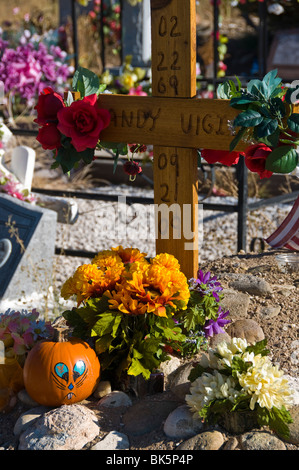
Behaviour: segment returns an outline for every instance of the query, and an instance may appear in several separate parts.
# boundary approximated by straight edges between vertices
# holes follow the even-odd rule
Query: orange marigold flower
[[[145,253],[141,253],[138,249],[134,248],[124,248],[121,246],[119,246],[111,249],[114,251],[119,255],[122,260],[124,264],[132,263],[136,261],[142,261],[148,255]]]
[[[104,250],[100,252],[92,259],[92,264],[95,264],[101,268],[104,269],[108,267],[112,267],[118,265],[123,265],[122,260],[119,255],[115,252],[111,250]]]
[[[180,270],[180,265],[178,261],[174,256],[167,253],[163,253],[156,255],[151,261],[152,264],[158,264],[158,265],[166,267],[167,269],[176,270]]]
[[[77,295],[77,299],[78,305],[84,300],[88,299],[94,294],[95,290],[95,286],[99,286],[101,282],[105,276],[103,272],[94,264],[85,264],[78,267],[76,271],[72,277],[62,286],[61,295],[66,299],[73,295]]]

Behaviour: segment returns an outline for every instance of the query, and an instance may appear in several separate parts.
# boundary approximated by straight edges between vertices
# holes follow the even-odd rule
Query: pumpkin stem
[[[58,342],[64,342],[68,341],[68,335],[69,331],[68,328],[60,328],[56,327],[54,328],[53,341]]]

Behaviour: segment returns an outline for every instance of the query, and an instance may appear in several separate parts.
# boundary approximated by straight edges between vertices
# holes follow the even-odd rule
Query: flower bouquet
[[[210,349],[208,355],[203,354],[201,360],[191,372],[189,378],[191,382],[190,394],[186,396],[186,401],[191,410],[209,423],[223,418],[226,413],[237,413],[246,412],[255,413],[258,425],[266,425],[283,436],[288,436],[288,423],[293,422],[287,409],[292,405],[292,399],[287,380],[277,366],[273,366],[268,356],[269,352],[266,348],[266,340],[260,341],[252,345],[247,344],[245,339],[233,338],[230,343],[222,342],[214,349]]]
[[[298,98],[298,86],[286,88],[282,85],[282,81],[277,75],[277,70],[272,70],[262,80],[254,79],[249,82],[246,89],[242,89],[240,81],[237,77],[237,86],[231,79],[218,86],[217,94],[220,99],[229,99],[232,107],[241,111],[230,125],[235,135],[230,145],[230,151],[211,150],[203,149],[200,155],[210,164],[218,162],[230,166],[237,163],[241,154],[245,159],[245,164],[250,171],[258,173],[261,178],[270,178],[273,173],[288,174],[295,170],[298,164],[298,156],[297,147],[299,143],[299,115],[294,111],[293,106]],[[238,152],[234,150],[241,140],[249,145],[244,152]]]
[[[204,338],[203,326],[213,317],[216,322],[219,305],[209,308],[202,303],[194,318],[195,300],[189,305],[191,293],[187,279],[180,269],[179,263],[173,256],[166,253],[160,254],[148,261],[145,254],[134,248],[119,247],[101,251],[90,263],[78,267],[74,275],[67,280],[62,287],[61,294],[66,300],[75,294],[77,301],[77,307],[63,313],[68,324],[73,330],[72,334],[86,341],[92,340],[101,364],[102,371],[112,372],[118,378],[124,373],[135,376],[141,375],[148,380],[151,373],[157,369],[160,363],[170,358],[168,353],[181,354],[193,354],[201,343],[198,337]]]
[[[34,121],[40,126],[37,139],[41,144],[44,149],[54,150],[54,162],[51,168],[61,167],[65,173],[78,166],[79,162],[90,163],[94,157],[94,151],[98,144],[101,131],[109,125],[110,121],[110,115],[109,111],[99,107],[98,100],[98,95],[105,89],[105,85],[101,85],[98,76],[89,70],[79,67],[73,76],[72,87],[73,92],[66,92],[66,99],[64,99],[50,87],[45,88],[39,96],[38,102],[35,108],[37,111],[37,117]]]
[[[23,311],[11,311],[10,309],[0,315],[0,412],[9,404],[11,397],[24,387],[23,376],[23,368],[27,354],[38,341],[52,336],[53,329],[50,323],[43,320],[38,320],[39,313],[34,308],[31,312]]]

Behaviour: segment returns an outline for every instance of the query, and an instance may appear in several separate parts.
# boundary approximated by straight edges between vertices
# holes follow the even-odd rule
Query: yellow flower
[[[289,408],[292,403],[291,391],[289,390],[287,378],[283,377],[283,373],[277,366],[273,366],[268,358],[259,354],[251,358],[253,365],[248,369],[246,373],[238,374],[239,383],[248,394],[251,395],[250,406],[251,411],[255,408],[255,404],[258,403],[260,407],[264,407],[270,410],[274,407],[281,409],[283,405],[286,409]]]
[[[126,90],[130,90],[133,86],[134,88],[136,81],[137,83],[138,78],[136,74],[131,72],[124,72],[119,78],[119,80],[122,85]]]

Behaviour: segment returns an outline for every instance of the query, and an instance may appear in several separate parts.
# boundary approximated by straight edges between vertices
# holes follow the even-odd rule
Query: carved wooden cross
[[[101,133],[101,141],[149,144],[154,145],[154,195],[155,209],[163,209],[157,211],[156,222],[156,253],[166,252],[172,254],[179,260],[182,270],[188,278],[196,276],[198,268],[198,192],[197,169],[197,149],[201,148],[224,149],[228,150],[232,137],[228,129],[228,121],[235,118],[237,111],[230,107],[227,100],[196,99],[196,13],[195,0],[151,0],[152,48],[152,97],[101,94],[99,100],[100,106],[109,110],[112,118],[110,126]]]

